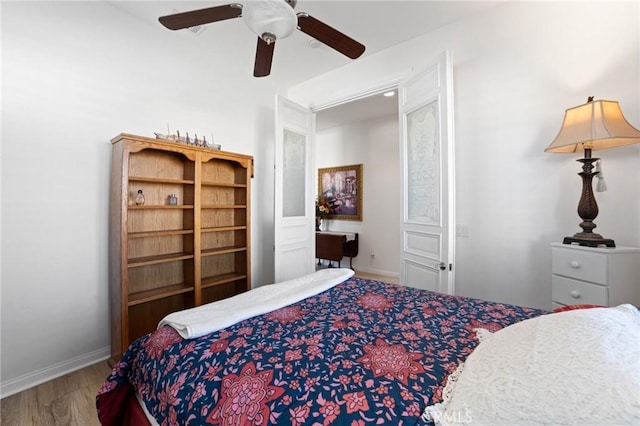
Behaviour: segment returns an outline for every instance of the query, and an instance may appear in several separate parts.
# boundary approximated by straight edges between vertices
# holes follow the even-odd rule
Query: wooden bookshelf
[[[250,185],[253,161],[250,156],[121,133],[112,140],[112,163],[110,221],[110,275],[111,347],[112,359],[117,360],[135,339],[154,330],[161,319],[169,313],[232,296],[250,289]],[[135,199],[140,189],[145,197],[144,204],[136,204]],[[177,204],[169,204],[169,194],[176,195]]]

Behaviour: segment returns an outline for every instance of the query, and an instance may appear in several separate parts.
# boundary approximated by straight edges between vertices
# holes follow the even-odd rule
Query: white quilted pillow
[[[459,371],[453,375],[445,390],[443,403],[425,409],[425,418],[433,420],[438,426],[467,424],[482,425],[640,425],[640,312],[630,304],[616,307],[576,310],[546,315],[514,324],[493,334],[487,333]]]

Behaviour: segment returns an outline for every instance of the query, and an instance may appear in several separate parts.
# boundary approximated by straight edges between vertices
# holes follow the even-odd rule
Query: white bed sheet
[[[320,270],[308,275],[294,279],[274,284],[262,286],[226,299],[170,314],[160,321],[158,328],[168,325],[172,327],[184,338],[196,338],[227,327],[245,319],[260,315],[276,310],[327,290],[353,276],[354,270],[343,268],[330,268]]]

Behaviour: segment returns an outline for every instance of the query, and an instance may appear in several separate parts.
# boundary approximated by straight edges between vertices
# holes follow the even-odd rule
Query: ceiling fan
[[[350,58],[355,59],[362,55],[365,50],[365,46],[330,26],[304,12],[295,13],[294,10],[297,0],[248,0],[245,5],[234,3],[164,16],[159,18],[160,23],[170,30],[178,30],[229,19],[242,17],[248,27],[258,35],[258,40],[254,68],[254,77],[263,77],[270,74],[275,42],[292,34],[296,28]]]

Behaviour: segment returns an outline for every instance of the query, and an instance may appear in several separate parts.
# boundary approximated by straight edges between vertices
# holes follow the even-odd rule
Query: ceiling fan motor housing
[[[297,17],[293,9],[295,4],[295,0],[288,1],[284,0],[262,0],[260,1],[248,1],[244,6],[242,10],[242,16],[246,25],[256,34],[269,44],[286,37],[293,33],[297,26]]]

